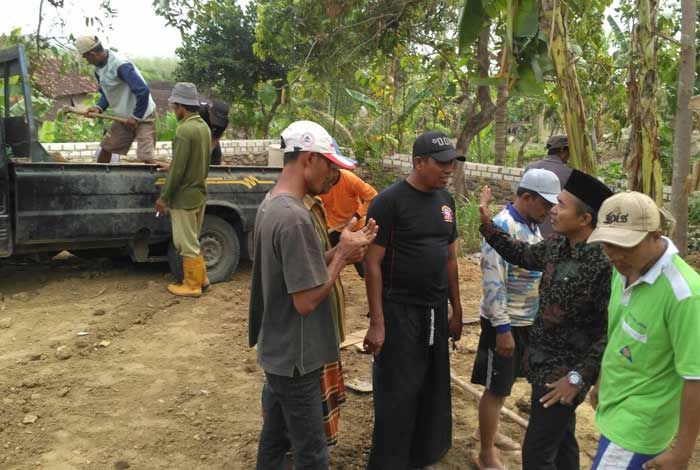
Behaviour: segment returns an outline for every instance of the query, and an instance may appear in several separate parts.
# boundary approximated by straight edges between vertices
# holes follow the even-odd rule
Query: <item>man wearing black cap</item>
[[[597,379],[606,342],[606,323],[610,286],[611,268],[600,247],[585,243],[596,226],[597,213],[605,199],[613,194],[609,188],[591,176],[574,169],[551,212],[553,227],[557,235],[533,245],[517,241],[493,225],[488,210],[490,190],[487,186],[482,191],[480,206],[482,224],[480,230],[489,244],[508,262],[529,270],[543,272],[539,288],[540,300],[539,309],[530,332],[530,342],[525,367],[528,380],[532,385],[530,420],[523,446],[523,470],[579,470],[579,452],[575,434],[575,410]]]
[[[572,172],[572,168],[568,166],[568,162],[570,154],[569,151],[568,137],[565,135],[554,135],[548,139],[545,148],[547,152],[546,158],[531,163],[526,167],[525,172],[531,169],[545,169],[551,171],[556,174],[559,179],[561,188],[564,188]],[[543,238],[548,238],[553,232],[552,226],[550,218],[546,218],[539,226]]]
[[[457,257],[457,233],[454,199],[445,189],[455,168],[456,160],[465,160],[457,152],[446,135],[438,132],[427,132],[417,138],[413,146],[413,170],[410,176],[381,192],[372,202],[367,217],[377,220],[379,232],[365,259],[367,292],[370,311],[370,326],[364,342],[365,349],[374,354],[373,377],[375,422],[368,468],[375,470],[422,468],[436,463],[451,447],[451,400],[448,337],[458,340],[462,329],[462,311],[459,295]],[[448,318],[448,300],[454,313]]]

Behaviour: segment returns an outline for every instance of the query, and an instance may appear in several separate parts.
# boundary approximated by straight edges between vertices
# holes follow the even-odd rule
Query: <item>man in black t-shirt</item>
[[[462,312],[459,295],[458,280],[455,205],[453,198],[445,189],[456,165],[456,160],[464,160],[453,147],[448,137],[438,132],[427,132],[417,138],[413,146],[413,172],[406,180],[399,181],[382,192],[373,200],[367,215],[377,221],[379,233],[365,258],[367,292],[370,310],[370,326],[364,342],[365,348],[374,354],[373,377],[375,421],[369,464],[371,470],[419,468],[435,464],[451,446],[451,402],[448,336],[459,340],[462,328]],[[454,314],[448,319],[448,299]]]

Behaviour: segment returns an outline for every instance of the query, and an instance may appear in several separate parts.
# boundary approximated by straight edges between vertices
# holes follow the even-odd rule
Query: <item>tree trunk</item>
[[[540,143],[545,142],[547,138],[545,133],[546,129],[545,122],[545,105],[543,104],[537,115],[536,121],[537,129],[535,136],[535,142]]]
[[[672,213],[676,222],[675,231],[673,235],[673,241],[682,256],[687,253],[688,235],[688,191],[687,182],[690,169],[690,154],[692,123],[692,116],[689,107],[694,85],[696,60],[696,47],[695,43],[697,6],[695,0],[681,0],[682,19],[681,24],[681,41],[680,62],[675,123],[672,192]]]
[[[494,123],[495,127],[495,143],[494,147],[495,157],[495,165],[502,166],[505,164],[507,151],[507,129],[508,125],[507,114],[507,104],[499,107],[495,114],[495,119]],[[508,95],[508,84],[503,84],[498,87],[497,96],[497,101],[503,101]]]
[[[496,112],[494,122],[494,148],[495,160],[494,165],[501,166],[505,165],[507,150],[507,130],[508,126],[507,113],[507,106],[501,106]],[[497,101],[503,101],[508,95],[508,83],[504,83],[497,87]],[[501,64],[507,64],[508,51],[504,40],[504,45],[501,52]],[[508,70],[501,70],[502,75],[508,76]]]
[[[504,107],[509,99],[507,94],[503,99],[494,104],[491,98],[489,86],[479,85],[476,93],[480,111],[467,117],[457,141],[456,149],[461,154],[466,155],[470,145],[475,136],[493,121],[495,114],[499,108]],[[476,46],[477,50],[476,54],[478,74],[479,78],[487,78],[489,74],[489,67],[490,63],[488,45],[490,37],[490,25],[487,25],[481,32]],[[453,181],[456,197],[463,197],[466,193],[466,189],[464,173],[464,162],[458,162]]]
[[[633,52],[630,58],[630,71],[628,81],[628,116],[631,124],[630,143],[630,153],[627,158],[629,174],[628,183],[631,190],[642,192],[653,198],[659,206],[663,206],[663,183],[660,159],[660,144],[658,132],[656,97],[657,89],[656,54],[656,25],[658,9],[658,0],[637,0],[637,16],[638,22],[634,28],[632,46]]]
[[[560,102],[571,154],[569,164],[573,167],[590,174],[595,174],[596,168],[595,158],[592,151],[590,138],[588,132],[586,114],[576,72],[575,62],[568,52],[567,35],[565,20],[565,6],[561,0],[542,0],[543,13],[540,20],[540,27],[549,37],[549,44],[550,56],[554,66],[557,85],[557,91]]]
[[[476,44],[476,53],[477,71],[480,78],[488,77],[489,69],[489,53],[488,46],[490,38],[490,30],[491,26],[489,22],[483,29],[480,34]],[[460,154],[467,155],[468,150],[472,140],[478,131],[472,135],[474,115],[467,117],[461,131],[457,141],[456,148]],[[465,196],[466,190],[463,162],[457,162],[453,183],[456,197],[461,198]],[[482,111],[492,105],[489,88],[488,86],[478,86],[476,95]]]
[[[528,135],[523,141],[520,146],[518,151],[516,163],[516,167],[520,168],[524,167],[524,161],[525,149],[530,140],[531,137]]]

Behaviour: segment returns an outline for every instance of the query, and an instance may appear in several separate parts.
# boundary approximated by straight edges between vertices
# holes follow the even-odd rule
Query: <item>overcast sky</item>
[[[111,0],[111,4],[118,14],[111,21],[112,30],[99,31],[98,27],[93,28],[85,25],[85,17],[98,15],[100,0],[65,0],[65,9],[58,11],[46,1],[44,8],[44,21],[42,25],[42,35],[66,36],[72,32],[75,36],[93,33],[98,35],[107,45],[115,48],[128,57],[175,57],[175,49],[181,44],[179,32],[175,29],[165,25],[165,21],[154,13],[151,0]],[[21,27],[24,33],[33,32],[37,27],[40,0],[0,0],[0,33],[7,33],[17,27]],[[60,26],[62,19],[66,27]]]

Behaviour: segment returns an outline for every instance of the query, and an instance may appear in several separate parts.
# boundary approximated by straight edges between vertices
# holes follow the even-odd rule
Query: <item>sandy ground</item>
[[[42,264],[2,260],[0,271],[0,469],[253,469],[261,420],[259,398],[264,374],[256,365],[254,351],[247,348],[247,313],[250,264],[243,264],[232,282],[217,285],[201,299],[175,299],[164,290],[169,276],[164,265],[136,265],[123,261],[66,259]],[[364,469],[369,449],[372,424],[372,397],[351,392],[341,414],[340,444],[331,451],[332,469]],[[471,469],[470,454],[479,445],[472,437],[477,424],[476,400],[460,390],[453,389],[454,445],[437,469]],[[349,332],[366,327],[364,286],[351,268],[343,274],[347,291]],[[475,262],[465,259],[461,261],[462,295],[466,317],[476,317],[480,291],[480,272]],[[590,463],[597,437],[589,405],[579,407],[578,431],[583,469]],[[469,379],[478,336],[478,324],[466,328],[460,351],[453,354],[452,365],[459,376]],[[370,358],[350,348],[342,353],[347,378],[369,379]],[[501,432],[521,442],[524,430],[504,419]],[[529,393],[527,383],[518,383],[507,405],[516,411],[515,401]],[[519,452],[505,456],[510,469],[520,468]],[[697,452],[691,468],[700,468]]]

